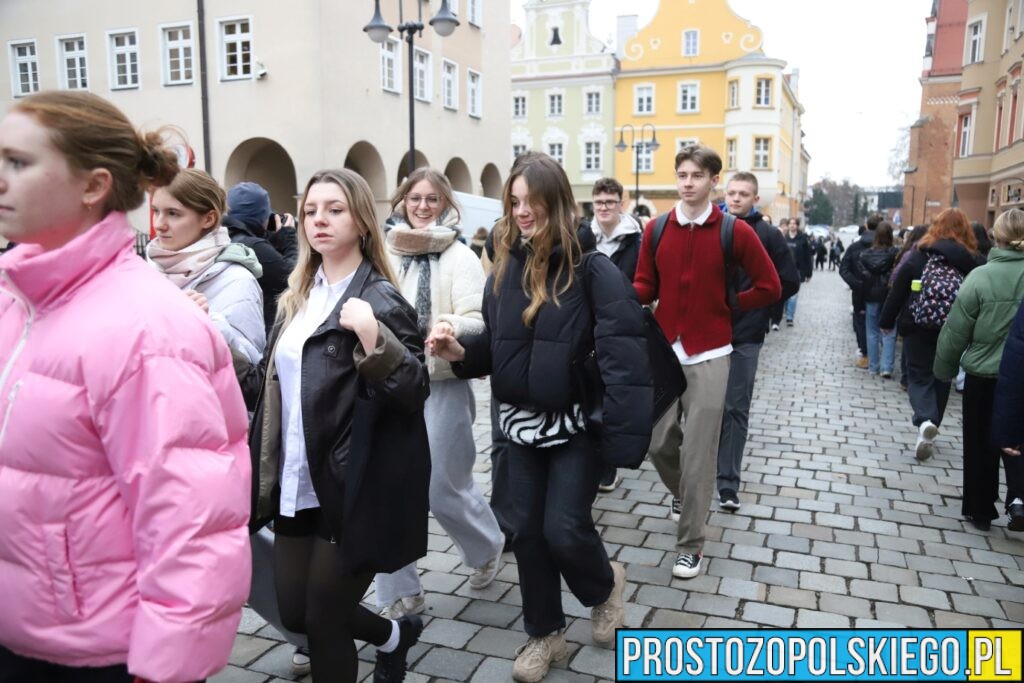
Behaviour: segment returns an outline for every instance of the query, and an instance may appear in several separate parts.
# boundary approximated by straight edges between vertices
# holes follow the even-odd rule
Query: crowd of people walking
[[[0,509],[10,525],[0,539],[0,681],[198,681],[224,668],[246,600],[293,640],[293,667],[322,681],[356,681],[358,639],[376,647],[375,683],[400,683],[428,606],[416,564],[426,553],[429,512],[449,535],[476,591],[495,581],[507,549],[516,556],[526,638],[512,666],[515,679],[535,683],[568,654],[561,582],[590,611],[592,639],[609,644],[624,621],[625,566],[610,560],[591,513],[596,495],[620,485],[619,469],[651,460],[672,502],[665,514],[676,523],[673,578],[690,579],[702,572],[710,506],[734,512],[742,505],[742,463],[760,352],[769,330],[796,325],[798,291],[829,259],[852,289],[855,337],[867,372],[890,379],[900,336],[919,461],[934,456],[953,377],[965,371],[963,515],[981,530],[996,518],[1000,461],[1006,473],[1009,529],[1024,532],[1024,473],[1020,408],[1024,347],[1024,212],[1011,210],[995,220],[992,251],[984,257],[976,229],[957,208],[905,236],[900,252],[892,225],[875,215],[852,246],[810,238],[795,217],[778,229],[760,213],[757,176],[732,174],[721,207],[711,201],[724,165],[714,149],[691,144],[674,158],[678,204],[644,223],[624,211],[622,185],[608,177],[593,185],[594,218],[582,218],[561,163],[531,151],[516,158],[502,192],[503,215],[488,234],[463,243],[460,210],[447,177],[431,168],[416,169],[397,187],[384,222],[368,183],[352,169],[324,169],[308,178],[295,217],[273,212],[266,190],[248,181],[226,191],[202,170],[180,169],[163,133],[138,133],[121,112],[95,94],[62,92],[23,97],[0,123],[0,234],[19,245],[0,256]],[[473,481],[475,400],[469,380],[487,376],[492,394],[492,492],[489,504]],[[138,207],[150,192],[155,236],[138,259],[126,213]],[[373,584],[376,610],[361,602]],[[656,366],[667,353],[672,373]]]

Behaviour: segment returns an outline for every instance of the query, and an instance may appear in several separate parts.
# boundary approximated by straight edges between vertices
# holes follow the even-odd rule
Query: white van
[[[501,200],[455,191],[454,196],[461,210],[461,226],[463,235],[467,241],[471,240],[478,228],[485,227],[489,233],[496,222],[503,214],[502,204]]]

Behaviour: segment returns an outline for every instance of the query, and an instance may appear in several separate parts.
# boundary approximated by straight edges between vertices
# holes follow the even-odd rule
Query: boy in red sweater
[[[700,573],[706,519],[715,488],[719,441],[732,348],[731,306],[721,242],[722,211],[710,202],[710,193],[718,183],[723,162],[716,152],[703,145],[691,145],[678,152],[675,165],[680,201],[671,212],[655,253],[650,248],[655,219],[646,226],[633,285],[643,305],[659,300],[655,315],[681,362],[688,390],[655,427],[649,455],[667,488],[673,493],[672,518],[677,521],[677,558],[672,575],[688,579]],[[735,220],[732,263],[746,271],[752,287],[737,293],[732,304],[745,311],[777,302],[782,290],[776,269],[753,229],[741,220]],[[684,441],[681,422],[685,415],[686,437]]]

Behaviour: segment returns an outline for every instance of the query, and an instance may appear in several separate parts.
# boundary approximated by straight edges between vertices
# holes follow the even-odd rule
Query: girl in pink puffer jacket
[[[145,187],[171,180],[178,166],[155,133],[141,138],[121,112],[95,94],[62,92],[38,94],[18,101],[0,125],[0,234],[20,245],[0,257],[0,657],[0,679],[51,680],[131,681],[133,677],[160,682],[194,681],[212,675],[227,663],[251,575],[248,536],[250,465],[246,443],[247,417],[226,344],[198,307],[132,252],[133,232],[123,213],[140,205]]]

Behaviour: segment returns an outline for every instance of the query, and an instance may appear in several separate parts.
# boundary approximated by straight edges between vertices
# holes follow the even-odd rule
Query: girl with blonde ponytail
[[[405,673],[406,653],[418,639],[423,624],[415,614],[387,620],[358,604],[376,572],[394,572],[426,554],[428,488],[430,457],[422,408],[430,389],[415,312],[396,289],[369,185],[352,170],[319,171],[307,183],[301,203],[301,224],[297,231],[299,256],[279,305],[278,315],[268,346],[264,384],[249,436],[253,463],[253,531],[273,521],[276,593],[282,621],[287,630],[308,635],[312,673],[316,680],[355,682],[357,677],[356,638],[378,646],[374,681],[400,681]]]
[[[1007,494],[1004,503],[1011,530],[1024,532],[1024,469],[1020,457],[1003,453],[991,440],[990,435],[999,367],[1008,333],[1024,296],[1024,210],[1010,209],[999,216],[994,224],[995,246],[989,253],[987,263],[973,270],[964,280],[939,335],[934,366],[935,376],[942,381],[956,377],[960,365],[966,372],[963,399],[963,480],[962,513],[977,529],[986,530],[998,516],[995,507],[999,489],[999,465],[1002,458],[1006,473]]]

